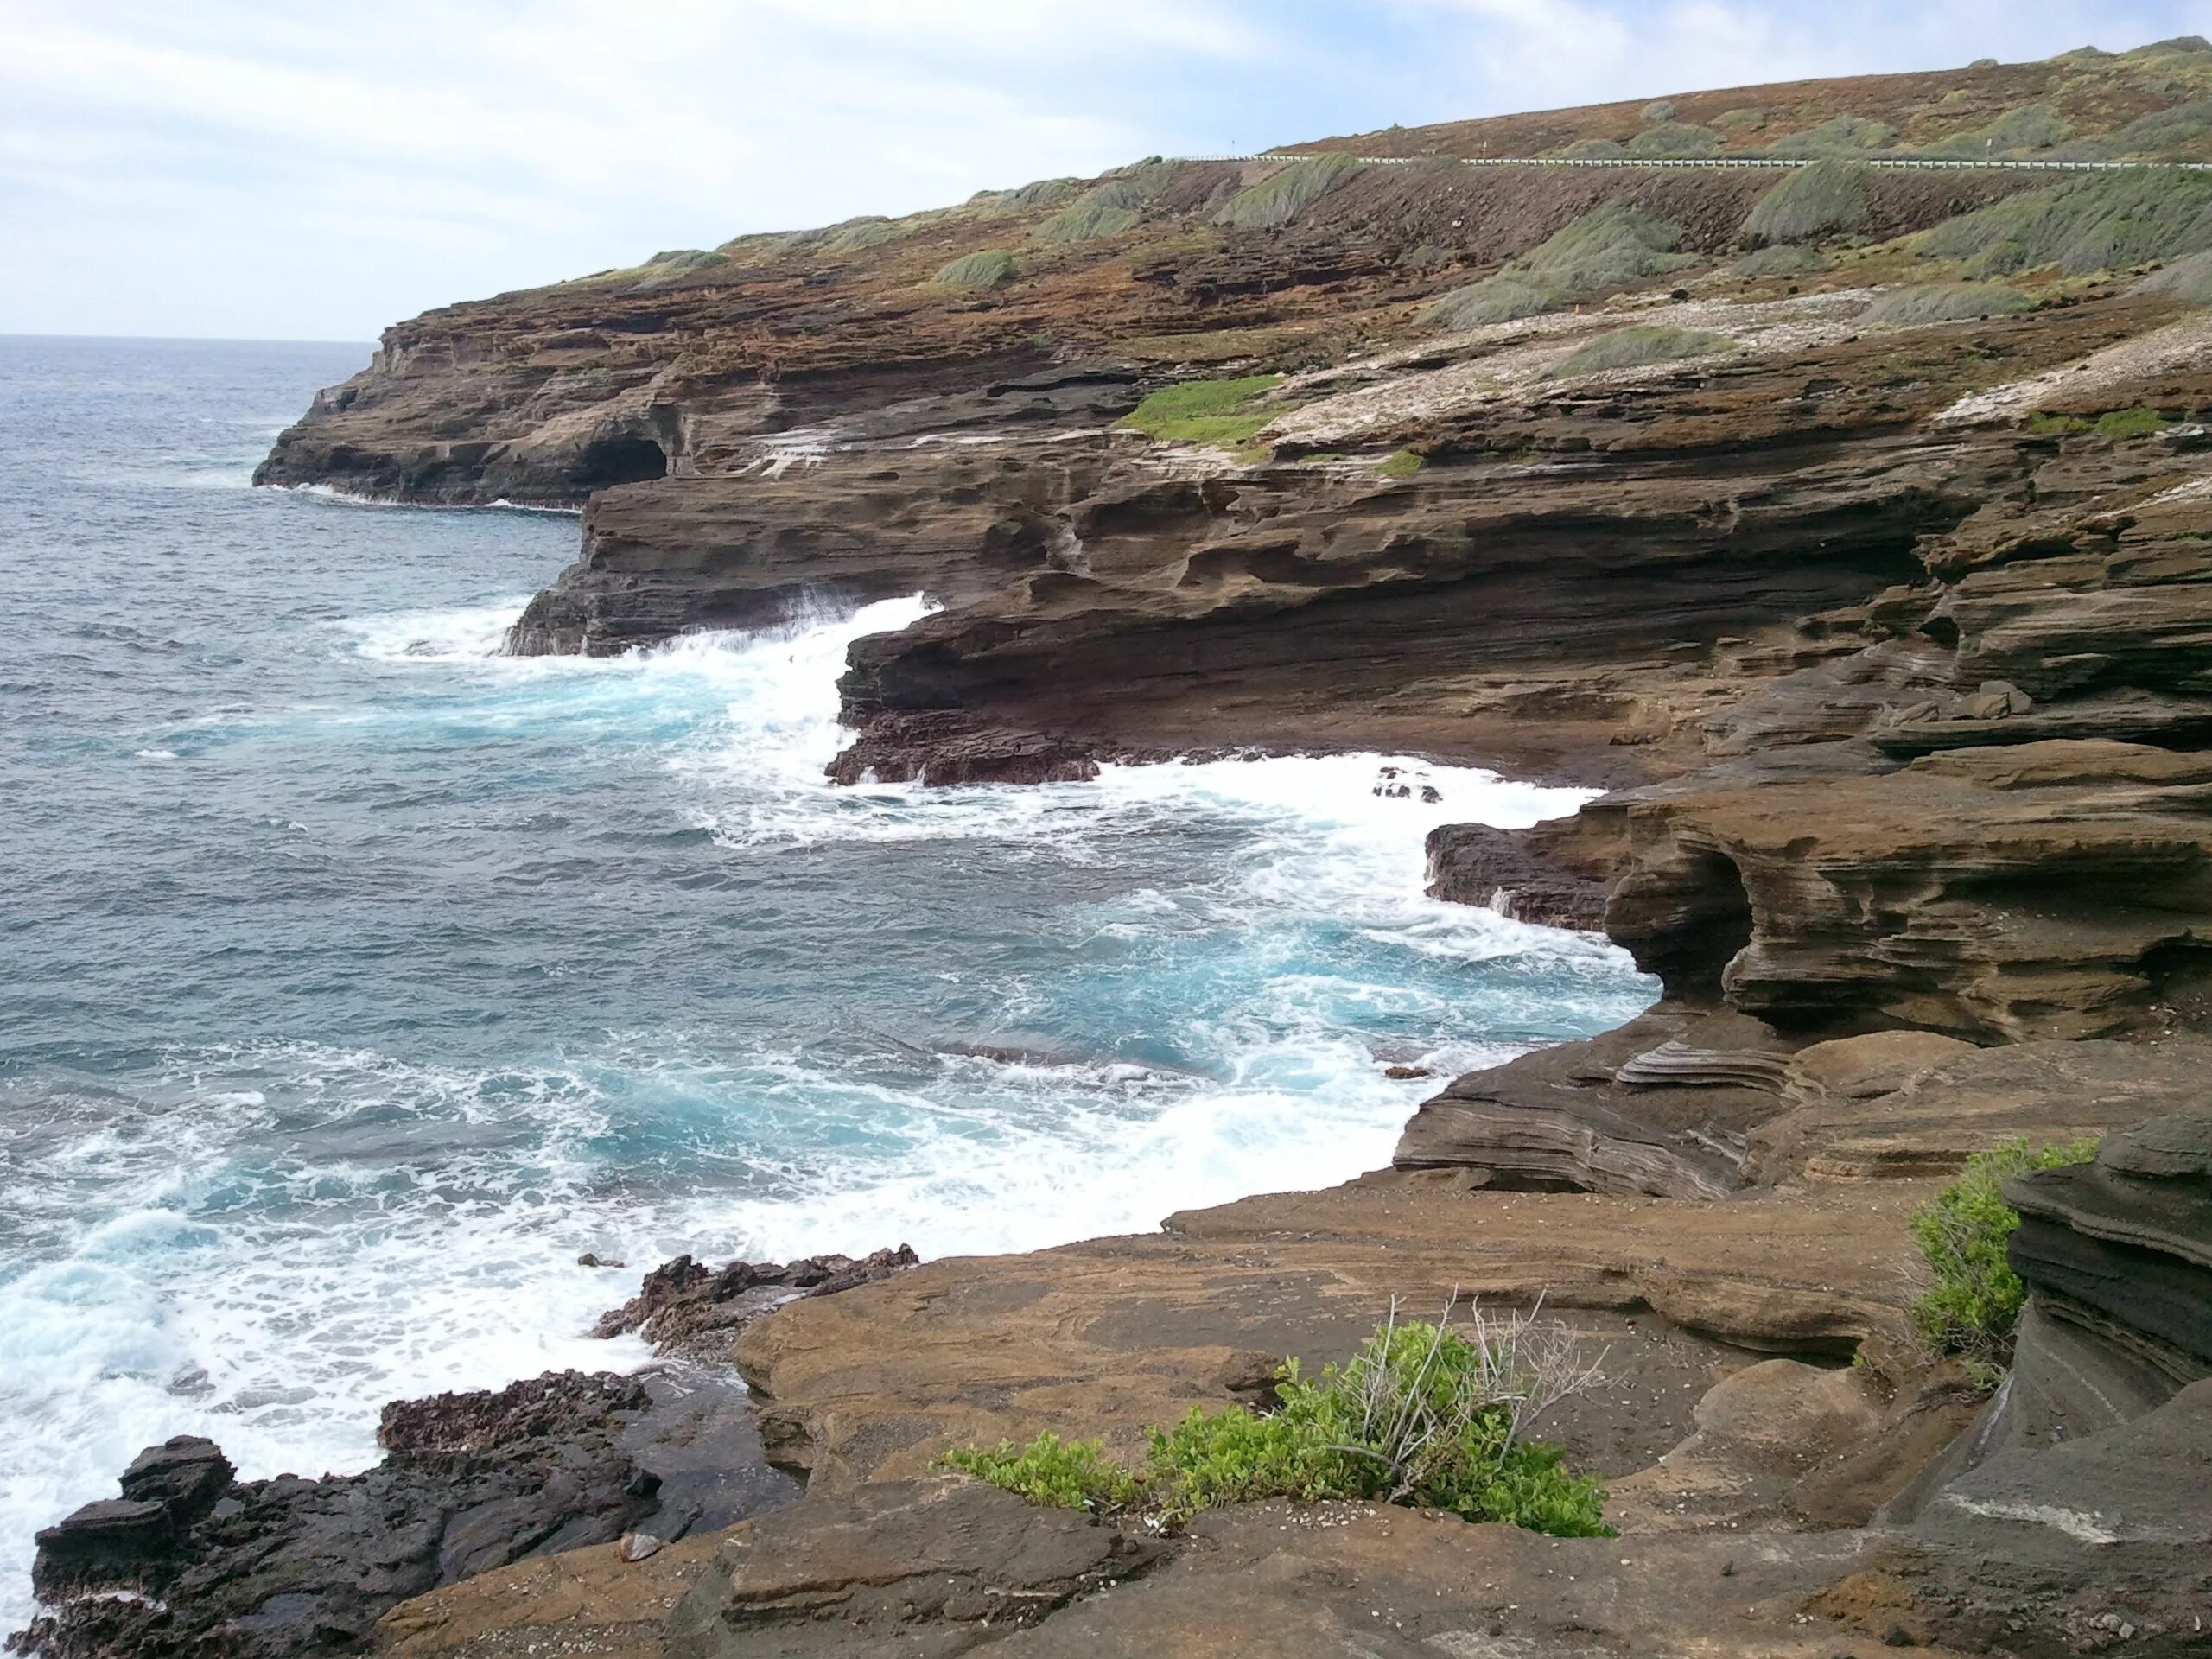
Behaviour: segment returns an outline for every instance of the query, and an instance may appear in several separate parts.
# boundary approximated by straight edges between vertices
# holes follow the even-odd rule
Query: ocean
[[[505,658],[501,632],[575,550],[573,514],[396,508],[249,486],[251,467],[315,391],[363,366],[366,346],[0,339],[0,553],[14,609],[0,652],[0,844],[8,874],[0,959],[0,1622],[23,1621],[34,1529],[104,1495],[137,1449],[180,1432],[213,1435],[247,1474],[346,1472],[373,1461],[376,1412],[387,1399],[645,1357],[582,1332],[665,1255],[772,1257],[911,1243],[926,1255],[1018,1249],[1155,1224],[1175,1208],[1340,1180],[1386,1161],[1401,1124],[1437,1080],[1387,1078],[1392,1063],[1452,1072],[1623,1021],[1655,990],[1613,947],[1422,896],[1422,836],[1440,821],[1522,824],[1572,810],[1584,793],[1403,761],[1440,804],[1375,793],[1384,756],[1290,757],[1109,770],[1096,783],[949,791],[826,785],[846,645],[923,613],[921,596],[607,660]]]

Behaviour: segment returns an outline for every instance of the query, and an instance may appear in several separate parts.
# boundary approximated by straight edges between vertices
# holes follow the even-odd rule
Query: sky
[[[1098,170],[1149,155],[1237,153],[1331,134],[1764,81],[2034,59],[2088,43],[2115,50],[2183,33],[2212,33],[2212,0],[0,0],[0,332],[362,340],[430,306],[636,263],[658,250],[957,202],[978,189]]]

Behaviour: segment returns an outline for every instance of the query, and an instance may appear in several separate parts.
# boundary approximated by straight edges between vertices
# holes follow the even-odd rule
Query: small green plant
[[[2143,405],[2105,412],[2097,418],[2093,429],[2100,435],[2113,438],[2147,436],[2162,430],[2169,423],[2158,410]]]
[[[1421,471],[1425,463],[1422,456],[1411,449],[1399,449],[1376,465],[1375,471],[1378,476],[1395,479],[1410,477]]]
[[[1475,1306],[1465,1329],[1389,1319],[1350,1361],[1308,1381],[1292,1362],[1280,1374],[1278,1409],[1262,1414],[1241,1405],[1192,1412],[1177,1425],[1152,1432],[1147,1474],[1141,1478],[1106,1458],[1097,1442],[1065,1442],[1046,1433],[1027,1447],[952,1452],[944,1461],[1036,1503],[1103,1511],[1144,1507],[1171,1525],[1211,1507],[1274,1498],[1387,1501],[1449,1510],[1470,1521],[1508,1522],[1559,1536],[1611,1535],[1601,1517],[1605,1494],[1596,1480],[1568,1472],[1560,1449],[1528,1438],[1544,1410],[1598,1381],[1597,1367],[1581,1361],[1573,1335],[1562,1323],[1540,1321],[1535,1312],[1491,1320]]]
[[[1006,285],[1015,275],[1015,264],[1010,254],[998,249],[976,251],[950,261],[936,272],[931,281],[938,285],[979,289],[992,289]]]
[[[995,1449],[971,1447],[946,1453],[941,1463],[1019,1496],[1033,1504],[1106,1513],[1130,1508],[1141,1499],[1143,1488],[1135,1475],[1106,1455],[1101,1440],[1065,1440],[1047,1431],[1021,1448],[1005,1440]]]
[[[1270,374],[1215,381],[1190,381],[1166,387],[1147,396],[1119,425],[1160,441],[1207,444],[1233,448],[1244,444],[1284,410],[1281,406],[1262,404],[1265,395],[1281,383],[1281,376]]]
[[[2094,1137],[2032,1149],[2024,1138],[2011,1141],[1970,1157],[1958,1178],[1912,1217],[1910,1227],[1933,1280],[1912,1304],[1911,1317],[1923,1340],[1934,1353],[1960,1356],[1978,1381],[1993,1387],[2010,1361],[2013,1331],[2025,1297],[2024,1287],[2006,1262],[2006,1245],[2021,1218],[2003,1199],[2003,1181],[2030,1172],[2088,1161],[2096,1154]]]
[[[1642,366],[1710,354],[1732,348],[1736,342],[1716,333],[1647,324],[1632,326],[1599,336],[1565,355],[1547,372],[1551,377],[1560,378]]]

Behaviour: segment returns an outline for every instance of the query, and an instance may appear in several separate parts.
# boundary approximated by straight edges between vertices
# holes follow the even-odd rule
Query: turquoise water
[[[1112,771],[1096,783],[1026,790],[830,789],[819,769],[838,746],[834,683],[848,640],[920,613],[918,598],[753,638],[716,636],[613,662],[499,658],[499,632],[574,551],[572,516],[373,508],[245,483],[277,427],[365,359],[365,347],[0,340],[0,532],[14,607],[0,664],[0,786],[10,882],[0,967],[0,1615],[22,1614],[32,1529],[99,1495],[139,1446],[181,1431],[213,1433],[251,1475],[361,1466],[385,1399],[639,1355],[578,1335],[635,1277],[577,1268],[580,1251],[648,1265],[675,1251],[774,1255],[911,1242],[925,1254],[1022,1248],[1154,1223],[1176,1206],[1341,1179],[1381,1162],[1427,1084],[1385,1078],[1393,1060],[1456,1068],[1619,1022],[1649,998],[1624,957],[1600,944],[1421,897],[1421,835],[1452,817],[1516,824],[1570,809],[1580,796],[1430,767],[1442,805],[1376,797],[1372,755]]]

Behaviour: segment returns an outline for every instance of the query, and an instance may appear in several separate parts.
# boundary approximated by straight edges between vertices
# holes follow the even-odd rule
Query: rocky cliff
[[[926,1267],[747,1324],[735,1345],[770,1457],[807,1475],[805,1497],[706,1541],[627,1560],[611,1546],[521,1561],[405,1604],[376,1639],[408,1656],[531,1652],[1581,1655],[2212,1651],[2202,1094],[2212,943],[2212,187],[2186,171],[1897,170],[1884,159],[2193,157],[2212,130],[2212,48],[2190,40],[2036,65],[1773,87],[1329,142],[1297,161],[1151,164],[983,196],[956,210],[759,238],[417,318],[281,439],[262,476],[416,499],[582,505],[582,554],[517,625],[515,651],[603,652],[921,589],[940,609],[853,648],[842,688],[855,739],[836,775],[1042,781],[1122,758],[1236,747],[1408,749],[1607,790],[1574,817],[1520,832],[1451,827],[1429,849],[1440,895],[1610,934],[1662,982],[1662,1002],[1627,1027],[1446,1083],[1407,1127],[1393,1165],[1337,1188],[1173,1217],[1161,1234]],[[1607,1348],[1609,1382],[1547,1429],[1611,1486],[1619,1540],[1559,1541],[1379,1506],[1244,1506],[1169,1538],[1045,1510],[932,1470],[947,1446],[1058,1430],[1128,1453],[1192,1405],[1263,1396],[1279,1360],[1340,1357],[1395,1300],[1429,1311],[1475,1299],[1554,1308]],[[2014,1263],[2033,1292],[2012,1380],[1993,1398],[1915,1336],[1911,1214],[1979,1149],[2103,1134],[2100,1162],[2021,1183]],[[1746,168],[1462,167],[1503,147],[1602,162],[1726,152]]]

